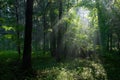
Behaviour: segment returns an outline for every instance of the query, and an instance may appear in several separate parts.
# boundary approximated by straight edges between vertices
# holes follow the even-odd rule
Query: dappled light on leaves
[[[68,15],[63,16],[63,18],[58,22],[61,22],[57,24],[60,25],[65,23],[67,24],[66,29],[66,30],[63,35],[62,39],[62,41],[63,39],[62,44],[64,47],[67,46],[68,56],[69,58],[69,54],[74,54],[71,56],[74,56],[76,54],[85,54],[81,52],[81,48],[85,50],[82,51],[86,51],[85,53],[86,55],[86,52],[90,50],[94,51],[96,50],[96,46],[97,46],[95,42],[97,40],[95,39],[97,35],[98,37],[100,36],[95,33],[98,31],[99,31],[98,28],[97,24],[98,25],[96,22],[93,26],[92,21],[94,20],[90,14],[93,14],[93,13],[89,11],[88,9],[80,7],[76,7],[74,8],[75,7],[71,8],[67,14]],[[59,26],[57,27],[56,25],[57,29],[58,30],[54,29],[57,31],[59,30]],[[95,16],[96,17],[95,15],[92,16]],[[98,18],[94,18],[96,19]],[[97,13],[94,13],[95,14]],[[79,55],[78,56],[79,58]]]
[[[64,80],[62,79],[67,80],[79,80],[77,79],[84,80],[88,79],[91,80],[96,80],[101,79],[108,80],[107,78],[107,74],[105,70],[100,62],[97,62],[89,60],[81,59],[82,60],[78,59],[74,59],[76,60],[72,60],[71,62],[67,61],[58,65],[59,66],[55,66],[51,68],[48,67],[48,68],[40,70],[40,72],[38,69],[38,74],[37,78],[40,79],[49,79],[60,80]]]

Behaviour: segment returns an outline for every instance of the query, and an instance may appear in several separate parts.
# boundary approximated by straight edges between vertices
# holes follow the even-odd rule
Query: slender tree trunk
[[[58,28],[58,32],[57,35],[58,33],[57,38],[57,46],[56,53],[57,51],[56,55],[56,59],[59,63],[60,59],[60,55],[62,48],[61,50],[61,45],[62,41],[61,43],[62,39],[62,28],[61,24],[59,24]],[[62,16],[62,0],[59,0],[59,20],[61,20]]]
[[[32,16],[33,4],[33,0],[27,0],[27,1],[26,5],[27,3],[26,10],[26,19],[25,28],[25,32],[24,45],[23,57],[23,61],[22,66],[24,70],[28,70],[32,68],[31,59],[31,55],[32,49],[31,49],[32,35]]]
[[[47,44],[46,37],[46,31],[47,27],[46,18],[46,10],[48,6],[50,3],[49,1],[46,6],[44,2],[44,6],[43,19],[43,23],[44,31],[43,29],[44,33],[43,38],[44,40],[43,45],[44,43],[43,48],[43,50],[45,54],[46,46],[46,42]]]
[[[44,37],[43,35],[44,42],[43,49],[45,55],[46,42],[46,18],[45,13],[44,11],[43,18],[43,23],[44,31],[43,29],[44,33]]]
[[[20,41],[20,33],[18,23],[19,25],[19,18],[18,11],[18,7],[19,5],[18,0],[16,0],[15,9],[16,7],[16,26],[17,24],[16,28],[17,26],[16,30],[17,28],[16,32],[17,36],[17,41],[16,46],[17,44],[17,49],[19,56],[18,60],[19,62],[21,52]]]
[[[110,38],[108,33],[107,38],[107,51],[109,51],[110,45],[109,47]]]
[[[56,41],[55,32],[53,28],[53,31],[51,33],[51,56],[54,57],[55,57],[56,51]]]
[[[120,53],[120,37],[119,33],[117,34],[118,38],[117,48],[119,53]]]
[[[112,51],[112,32],[110,35],[110,51]]]
[[[50,8],[51,6],[50,11],[50,20],[52,32],[51,33],[51,39],[50,43],[51,55],[53,57],[55,57],[56,51],[56,45],[57,43],[55,31],[53,24],[54,23],[53,19],[54,13],[53,14],[54,10],[52,7],[52,3],[50,3]]]
[[[62,0],[59,0],[59,21],[62,17]]]

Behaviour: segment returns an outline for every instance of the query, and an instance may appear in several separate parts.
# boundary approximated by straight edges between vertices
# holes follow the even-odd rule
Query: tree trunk
[[[107,38],[107,51],[109,51],[110,47],[109,43],[110,41],[110,37],[108,33]]]
[[[100,42],[101,40],[100,44],[101,42],[102,51],[106,50],[106,44],[107,40],[106,42],[107,38],[106,40],[107,36],[105,31],[107,30],[106,21],[106,17],[102,14],[105,12],[102,12],[106,9],[101,6],[102,5],[101,1],[97,0],[94,1],[96,1],[96,5],[98,18],[98,24],[100,32],[100,40],[101,38]]]
[[[59,0],[59,21],[62,17],[62,0]]]
[[[17,24],[16,28],[17,26],[16,30],[17,28],[16,32],[17,36],[17,41],[16,46],[17,44],[17,49],[19,57],[17,63],[20,59],[21,50],[20,45],[20,33],[18,23],[19,25],[19,18],[18,11],[18,7],[19,5],[18,0],[16,0],[15,8],[16,10],[16,26]]]
[[[32,35],[32,16],[33,4],[33,0],[27,0],[26,13],[26,17],[25,30],[24,44],[23,58],[23,61],[22,66],[24,70],[28,70],[32,68],[31,59],[31,51],[32,53],[31,49],[32,51],[31,47]]]
[[[44,42],[43,49],[45,55],[45,49],[46,51],[45,47],[46,49],[46,18],[45,13],[44,11],[43,18],[43,23],[44,31],[43,29],[44,33],[44,37],[43,35]]]
[[[112,51],[112,32],[110,35],[110,51]]]
[[[51,32],[51,36],[50,41],[51,39],[50,43],[51,55],[53,57],[55,57],[56,51],[56,46],[57,42],[56,37],[54,26],[54,19],[53,18],[55,14],[54,13],[53,14],[54,10],[52,6],[52,3],[50,3],[50,23],[52,24],[50,24],[52,31]]]
[[[117,46],[118,52],[120,55],[120,36],[118,32],[117,37],[118,35],[118,41]]]
[[[62,28],[61,24],[59,24],[58,29],[58,31],[57,35],[58,33],[57,38],[57,46],[56,53],[57,51],[56,55],[56,59],[59,63],[60,59],[60,55],[62,48],[61,50],[61,45],[62,41],[61,43],[62,39]],[[59,0],[59,21],[62,17],[62,0]]]

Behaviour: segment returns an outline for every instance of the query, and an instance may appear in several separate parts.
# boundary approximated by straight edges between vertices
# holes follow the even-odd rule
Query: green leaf
[[[7,34],[3,36],[8,39],[12,39],[12,36],[14,36],[10,34]]]
[[[12,27],[6,26],[2,26],[3,29],[5,29],[5,31],[14,30],[14,28]]]

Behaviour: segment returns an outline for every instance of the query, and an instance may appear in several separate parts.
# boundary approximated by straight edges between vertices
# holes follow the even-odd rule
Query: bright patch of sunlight
[[[67,70],[64,68],[62,68],[56,79],[57,80],[74,80],[73,76],[73,72],[72,74],[69,70]]]
[[[94,66],[95,72],[94,73],[96,77],[100,77],[102,74],[103,76],[102,77],[106,77],[107,76],[105,71],[102,65],[98,63],[92,62],[91,64],[93,68]],[[101,78],[101,79],[102,79],[103,78]]]
[[[84,80],[88,79],[86,80],[95,80],[100,79],[107,80],[107,76],[105,71],[102,65],[97,63],[92,63],[91,61],[92,65],[88,65],[91,67],[83,67],[83,70],[80,74],[81,76]]]
[[[89,18],[88,20],[89,13],[90,11],[86,9],[82,8],[79,8],[77,12],[80,17],[82,25],[84,25],[84,27],[88,27],[89,25]]]
[[[2,26],[3,29],[5,29],[5,31],[14,30],[14,28],[9,26]]]
[[[91,21],[90,12],[88,9],[80,7],[75,7],[77,8],[71,8],[68,13],[67,15],[63,16],[62,20],[60,21],[64,23],[65,22],[69,23],[67,24],[67,28],[63,37],[63,42],[64,40],[63,44],[65,43],[67,45],[67,49],[70,51],[67,53],[72,54],[73,51],[75,55],[75,50],[78,55],[80,52],[80,47],[82,47],[83,49],[83,47],[87,50],[95,50],[95,42],[94,44],[95,38],[96,33],[95,35],[95,33],[97,29],[96,25],[92,25]]]
[[[103,64],[97,63],[95,63],[94,61],[82,60],[78,60],[80,59],[73,61],[73,62],[77,64],[72,65],[74,64],[70,63],[69,62],[69,66],[65,68],[63,68],[60,70],[58,71],[60,71],[58,75],[56,80],[64,80],[62,79],[67,80],[79,80],[77,79],[86,80],[95,80],[100,79],[107,80],[107,76],[105,71],[102,65]],[[76,66],[76,70],[75,68]],[[77,60],[77,63],[76,62]]]
[[[99,62],[95,63],[97,62],[89,60],[81,59],[82,60],[78,59],[74,59],[76,60],[69,61],[62,63],[58,66],[50,68],[48,68],[38,71],[37,75],[38,74],[40,74],[36,77],[40,80],[48,80],[46,79],[53,80],[107,80],[107,75],[101,63]]]
[[[94,80],[94,78],[92,74],[92,69],[88,67],[84,67],[82,72],[81,75],[83,79],[87,79]]]

